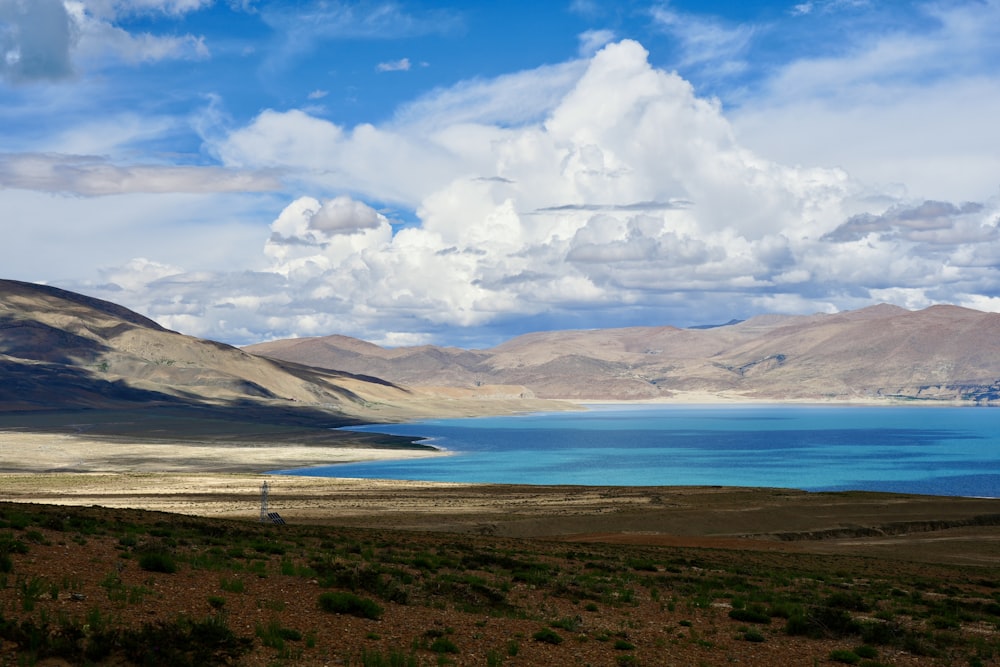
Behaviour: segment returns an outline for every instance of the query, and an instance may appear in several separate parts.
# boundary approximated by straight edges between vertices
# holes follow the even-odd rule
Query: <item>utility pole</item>
[[[261,488],[261,498],[260,521],[261,523],[271,522],[268,514],[268,502],[269,486],[266,480],[265,480]]]

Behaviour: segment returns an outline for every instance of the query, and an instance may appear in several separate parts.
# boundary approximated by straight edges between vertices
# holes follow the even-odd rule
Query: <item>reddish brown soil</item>
[[[11,571],[0,576],[0,613],[8,620],[73,618],[87,620],[98,610],[101,618],[128,625],[223,615],[234,634],[252,639],[253,649],[239,665],[361,665],[363,655],[408,656],[421,665],[754,665],[767,666],[833,664],[830,652],[858,647],[858,636],[819,639],[787,635],[783,618],[759,626],[730,619],[731,599],[722,589],[699,601],[687,585],[702,579],[735,577],[752,586],[739,595],[752,596],[754,586],[830,591],[882,588],[975,600],[982,606],[995,601],[1000,583],[1000,564],[996,557],[997,529],[991,526],[946,528],[896,536],[779,540],[771,536],[748,537],[609,532],[523,538],[490,536],[468,532],[415,531],[415,514],[384,517],[386,524],[407,523],[409,529],[357,527],[366,522],[355,513],[345,528],[342,520],[311,516],[311,525],[271,526],[250,521],[208,520],[154,512],[0,504],[0,511],[22,508],[67,519],[80,513],[109,524],[95,531],[55,530],[38,525],[0,529],[0,534],[27,544],[27,553],[13,553]],[[385,613],[378,621],[323,612],[317,602],[324,589],[316,576],[302,576],[301,570],[325,550],[333,564],[362,569],[380,561],[410,577],[412,594],[405,604],[378,599]],[[609,563],[620,564],[623,577],[635,577],[627,599],[590,600],[573,594],[556,594],[547,582],[526,580],[485,565],[461,566],[463,554],[511,554],[546,566],[555,578],[585,577]],[[953,647],[923,652],[900,646],[880,646],[872,665],[1000,664],[996,624],[975,618],[951,629]],[[224,539],[213,546],[185,536],[187,530],[283,544],[284,554],[269,554],[242,547],[244,554],[222,566],[197,565],[198,557],[227,550]],[[435,594],[435,588],[456,577],[474,577],[499,590],[512,611],[491,610],[478,599]],[[168,542],[179,568],[172,574],[143,571],[136,556],[145,544]],[[302,638],[286,641],[283,651],[265,645],[257,630],[272,624],[299,632]],[[24,664],[26,654],[9,641],[0,645],[0,665]],[[426,554],[453,563],[440,571],[415,565],[411,554]],[[25,609],[25,582],[45,582],[30,612]],[[548,626],[564,639],[558,646],[534,640],[532,635]],[[431,651],[434,638],[448,639],[458,653]],[[126,526],[144,526],[133,541],[121,542]],[[133,591],[131,599],[112,600],[110,590]],[[745,630],[757,630],[764,641],[746,641]],[[440,526],[441,515],[427,516],[425,528]],[[648,565],[634,571],[623,565],[636,559]],[[906,623],[923,626],[927,619],[903,618]],[[703,517],[732,510],[716,506]],[[855,615],[872,619],[875,608]],[[571,629],[550,626],[560,620]],[[67,664],[56,659],[37,664]],[[953,512],[944,502],[940,514]]]

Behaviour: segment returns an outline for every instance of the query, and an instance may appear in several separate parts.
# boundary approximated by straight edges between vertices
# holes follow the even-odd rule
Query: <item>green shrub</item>
[[[876,659],[879,653],[875,647],[868,645],[862,645],[855,648],[853,652],[861,658],[868,659]]]
[[[614,642],[614,647],[616,650],[629,651],[633,650],[637,647],[635,645],[623,639],[619,639]]]
[[[298,631],[294,629],[282,627],[278,620],[273,620],[266,625],[257,624],[256,633],[265,646],[279,650],[284,650],[284,641],[300,641],[303,635]]]
[[[888,645],[897,643],[900,639],[906,635],[906,631],[897,623],[889,622],[870,621],[861,624],[861,635],[862,639],[866,644],[881,645]]]
[[[407,654],[397,649],[391,649],[388,656],[384,656],[381,652],[362,649],[360,663],[361,667],[416,667],[420,664],[416,655],[412,653]],[[349,664],[355,664],[353,661]]]
[[[790,635],[804,635],[813,638],[839,637],[862,634],[864,627],[858,621],[854,620],[848,612],[840,608],[822,607],[812,608],[807,614],[797,614],[787,620],[786,633]],[[865,642],[875,643],[866,636]]]
[[[749,629],[743,633],[743,638],[745,641],[758,643],[763,642],[766,640],[765,636],[759,631],[755,629]]]
[[[826,606],[836,608],[852,611],[870,611],[871,607],[857,592],[850,592],[840,591],[830,595],[826,602]]]
[[[578,617],[565,617],[551,623],[552,627],[562,629],[571,632],[576,632],[579,630],[582,620]]]
[[[747,608],[745,609],[732,609],[729,613],[729,617],[737,621],[764,624],[769,624],[772,618],[766,613],[762,611],[754,609]]]
[[[433,641],[429,647],[431,651],[438,653],[450,653],[455,654],[459,653],[459,649],[451,640],[446,637],[439,637]]]
[[[245,586],[243,581],[239,579],[228,579],[224,577],[220,579],[220,588],[224,591],[234,593],[241,593],[245,592]]]
[[[141,569],[145,571],[172,574],[177,571],[177,565],[169,554],[158,552],[149,552],[142,555],[139,560],[139,565]]]
[[[533,638],[534,640],[555,645],[562,643],[563,639],[562,637],[550,628],[544,628],[534,633]]]
[[[328,592],[322,594],[319,599],[319,605],[322,610],[332,613],[353,615],[358,617],[378,620],[382,616],[383,608],[373,601],[348,592]]]
[[[860,663],[860,657],[851,650],[838,649],[831,652],[829,655],[831,661],[854,665]]]

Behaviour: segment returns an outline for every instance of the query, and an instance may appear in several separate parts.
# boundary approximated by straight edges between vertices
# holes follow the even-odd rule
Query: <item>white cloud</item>
[[[203,37],[189,34],[183,35],[155,35],[147,32],[135,34],[115,25],[111,20],[106,20],[100,15],[92,15],[83,3],[67,1],[66,6],[79,34],[78,55],[84,59],[95,60],[109,56],[133,65],[168,60],[205,60],[211,55]],[[112,16],[116,14],[113,7],[109,9]],[[150,2],[145,8],[149,8],[154,4]]]
[[[607,29],[602,29],[598,30],[589,30],[582,33],[578,36],[579,44],[579,54],[583,57],[590,57],[600,49],[615,39],[615,33]]]
[[[761,84],[747,90],[730,116],[742,142],[762,155],[785,164],[822,164],[842,166],[858,180],[885,188],[895,183],[905,187],[910,196],[957,201],[979,199],[996,190],[1000,159],[1000,136],[995,130],[995,118],[1000,116],[1000,82],[995,65],[1000,55],[1000,2],[990,0],[983,2],[916,5],[923,26],[919,32],[902,26],[881,31],[846,31],[838,55],[805,58],[785,64]]]
[[[112,20],[123,16],[153,13],[160,13],[168,15],[177,16],[196,11],[210,6],[216,0],[82,0],[88,11],[95,16],[108,20]]]
[[[732,74],[745,68],[743,61],[747,49],[756,29],[750,25],[727,26],[720,20],[682,12],[672,9],[667,5],[652,8],[650,12],[655,24],[670,34],[677,43],[680,54],[678,65],[684,67],[694,66],[704,69],[709,69],[718,74]]]
[[[417,207],[421,225],[393,233],[389,224],[355,199],[339,197],[323,203],[307,197],[291,204],[274,223],[266,251],[274,272],[285,277],[292,300],[340,317],[338,331],[405,331],[404,327],[479,326],[500,318],[531,316],[554,309],[602,308],[624,303],[652,303],[695,290],[761,291],[799,285],[807,276],[832,272],[821,262],[814,268],[797,254],[826,253],[819,239],[845,221],[856,189],[839,170],[789,168],[763,160],[739,146],[717,103],[700,99],[683,78],[652,68],[642,47],[628,41],[607,46],[581,69],[567,91],[564,72],[553,68],[551,82],[561,93],[542,122],[503,128],[484,122],[456,122],[417,140],[422,114],[388,128],[360,127],[349,130],[299,112],[265,112],[217,148],[226,163],[239,168],[277,167],[289,172],[308,172],[314,188],[346,187],[360,196],[384,201],[397,195],[400,180],[411,184],[402,200]],[[510,78],[481,87],[500,93]],[[307,333],[290,324],[286,335]]]
[[[183,269],[149,260],[145,258],[135,258],[121,266],[101,270],[100,275],[105,284],[114,289],[129,291],[139,290],[150,284],[167,277],[179,275],[184,273]]]
[[[483,124],[509,126],[540,121],[555,107],[576,82],[586,67],[586,60],[580,60],[554,65],[548,65],[490,79],[475,79],[461,82],[449,88],[435,90],[402,107],[395,114],[394,124],[429,132],[439,128],[448,128],[464,124]]]
[[[331,40],[382,39],[396,39],[433,34],[447,34],[462,28],[461,15],[445,10],[412,11],[397,2],[379,0],[361,3],[319,0],[308,0],[291,11],[281,3],[272,3],[261,8],[260,17],[282,38],[279,47],[271,56],[266,68],[273,70],[284,68],[295,59],[315,49],[319,44]]]
[[[144,165],[117,165],[106,159],[92,156],[55,154],[0,154],[0,188],[34,190],[90,196],[115,195],[134,193],[194,193],[276,191],[281,184],[277,178],[269,174],[212,167]]]
[[[70,289],[86,289],[105,280],[94,275],[99,268],[122,267],[131,258],[145,257],[152,262],[177,268],[179,272],[205,271],[238,272],[268,265],[260,250],[267,239],[266,223],[281,206],[275,195],[238,193],[194,193],[124,194],[111,197],[66,196],[38,190],[0,189],[0,205],[4,212],[3,240],[0,244],[0,261],[6,275],[55,282]],[[106,298],[121,302],[142,312],[157,312],[149,306],[157,291],[148,285],[126,293],[105,294]],[[211,294],[211,285],[200,284],[205,295]]]
[[[352,233],[366,229],[373,229],[385,224],[385,218],[364,203],[353,200],[346,196],[340,196],[324,203],[309,221],[309,228],[333,235],[345,233]]]
[[[398,60],[379,63],[376,67],[376,71],[381,72],[386,72],[409,71],[411,68],[411,64],[409,58],[403,58]]]

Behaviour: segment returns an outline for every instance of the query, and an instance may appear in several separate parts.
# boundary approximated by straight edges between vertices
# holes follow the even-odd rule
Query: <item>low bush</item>
[[[540,642],[556,645],[562,643],[563,639],[560,635],[549,628],[544,628],[533,634],[533,639]]]
[[[743,622],[763,624],[769,624],[772,618],[765,612],[759,610],[748,608],[744,609],[732,609],[729,613],[729,617],[735,620]]]
[[[830,660],[840,663],[854,665],[860,662],[860,657],[852,651],[840,649],[832,651],[829,655]]]
[[[139,562],[139,567],[145,571],[172,574],[177,571],[177,566],[172,557],[168,554],[160,552],[147,552],[140,557]]]
[[[352,593],[346,592],[326,592],[319,597],[319,605],[322,610],[330,613],[345,614],[375,620],[380,619],[383,613],[383,608],[372,600],[360,597]]]
[[[431,651],[438,653],[449,653],[456,654],[460,652],[458,648],[448,637],[439,637],[433,641],[429,647]]]

